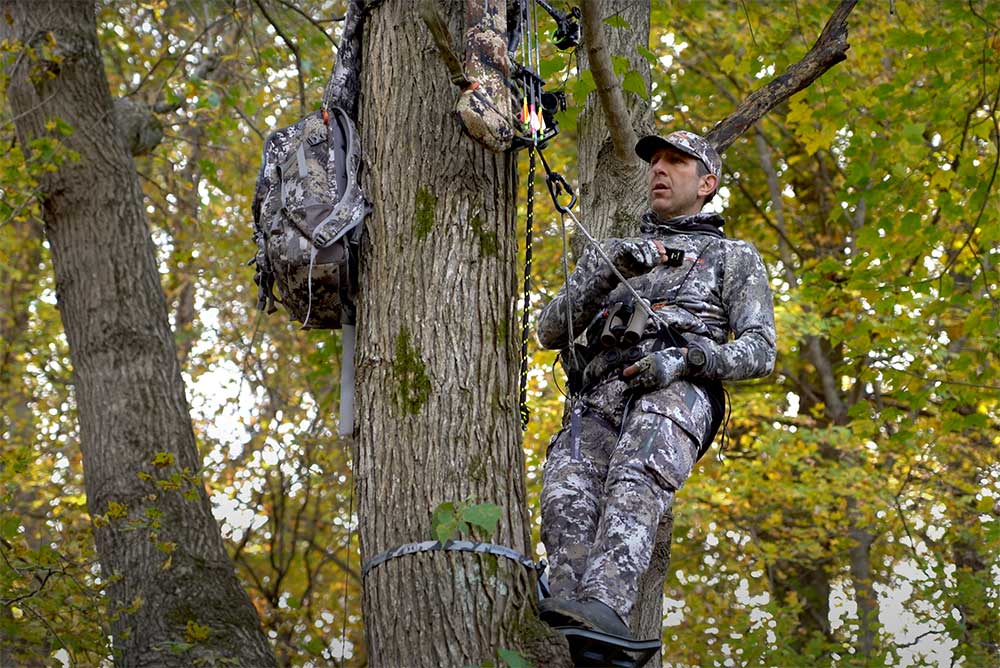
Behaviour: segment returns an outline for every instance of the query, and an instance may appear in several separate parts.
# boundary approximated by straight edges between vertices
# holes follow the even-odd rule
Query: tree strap
[[[545,561],[535,562],[519,552],[507,547],[490,543],[464,540],[449,540],[444,542],[438,541],[429,541],[406,544],[381,553],[366,562],[362,566],[362,577],[366,576],[372,569],[387,561],[401,556],[432,551],[447,551],[483,553],[506,558],[517,562],[528,569],[536,571],[539,575],[546,569]]]
[[[420,14],[431,34],[449,73],[452,83],[465,91],[473,82],[465,72],[458,54],[454,50],[449,32],[445,22],[436,4],[431,0],[425,0],[420,7]]]

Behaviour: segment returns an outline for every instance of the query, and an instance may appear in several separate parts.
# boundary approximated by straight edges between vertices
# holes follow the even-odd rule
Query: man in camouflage
[[[649,136],[638,141],[635,152],[649,164],[649,211],[640,221],[640,237],[603,241],[606,258],[589,247],[557,297],[543,309],[538,325],[538,339],[545,348],[560,349],[570,379],[573,401],[567,422],[548,448],[542,496],[542,539],[549,555],[551,597],[541,602],[541,617],[554,625],[570,623],[630,638],[626,622],[637,597],[639,580],[649,564],[657,528],[674,497],[715,435],[724,408],[720,381],[762,377],[772,372],[775,356],[775,334],[772,299],[765,267],[753,245],[723,236],[721,215],[700,211],[716,192],[721,174],[721,159],[713,147],[697,134],[677,131],[663,137]],[[621,278],[646,302],[640,305]]]

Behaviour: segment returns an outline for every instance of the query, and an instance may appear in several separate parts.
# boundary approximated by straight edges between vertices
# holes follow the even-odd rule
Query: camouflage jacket
[[[601,244],[613,258],[628,256],[628,262],[615,261],[633,288],[654,306],[659,317],[686,338],[689,346],[705,351],[707,362],[696,377],[712,380],[741,380],[768,375],[774,367],[776,339],[772,298],[766,270],[758,251],[748,242],[725,238],[717,228],[724,222],[718,215],[702,213],[665,221],[648,212],[641,221],[641,236],[630,239],[608,239]],[[547,349],[562,349],[570,345],[566,311],[571,312],[573,336],[577,337],[601,320],[613,304],[633,301],[632,295],[593,248],[588,248],[559,294],[542,310],[537,327],[538,342]],[[657,324],[650,320],[643,336],[645,342],[655,336]],[[653,241],[659,239],[672,261],[664,262]]]

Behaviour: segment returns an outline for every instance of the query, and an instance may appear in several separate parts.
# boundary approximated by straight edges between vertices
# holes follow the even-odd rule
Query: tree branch
[[[265,18],[274,29],[277,35],[292,52],[296,63],[296,68],[299,92],[300,110],[300,114],[304,116],[306,113],[306,99],[304,81],[302,73],[302,68],[301,57],[297,46],[281,29],[268,12],[261,0],[253,0]]]
[[[588,59],[614,148],[616,159],[627,164],[639,161],[634,152],[637,137],[625,104],[622,86],[615,74],[607,45],[597,0],[583,0],[580,4],[583,16],[582,24],[584,41],[587,49]]]
[[[313,18],[293,3],[283,0],[277,0],[280,4],[297,13],[304,18],[311,24],[337,49],[337,41],[330,35],[326,31],[323,27],[321,22]],[[337,22],[342,21],[344,17],[335,18],[327,20],[327,22]]]
[[[847,44],[847,19],[858,0],[841,0],[814,45],[801,60],[788,68],[785,72],[754,92],[732,113],[719,123],[707,134],[706,139],[721,153],[732,144],[735,140],[769,111],[812,83],[833,66],[846,59]]]

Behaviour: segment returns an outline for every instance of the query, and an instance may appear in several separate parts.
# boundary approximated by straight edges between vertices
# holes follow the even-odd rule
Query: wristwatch
[[[686,356],[686,360],[689,371],[696,373],[703,371],[707,363],[707,357],[705,353],[701,348],[695,347],[688,347]]]

